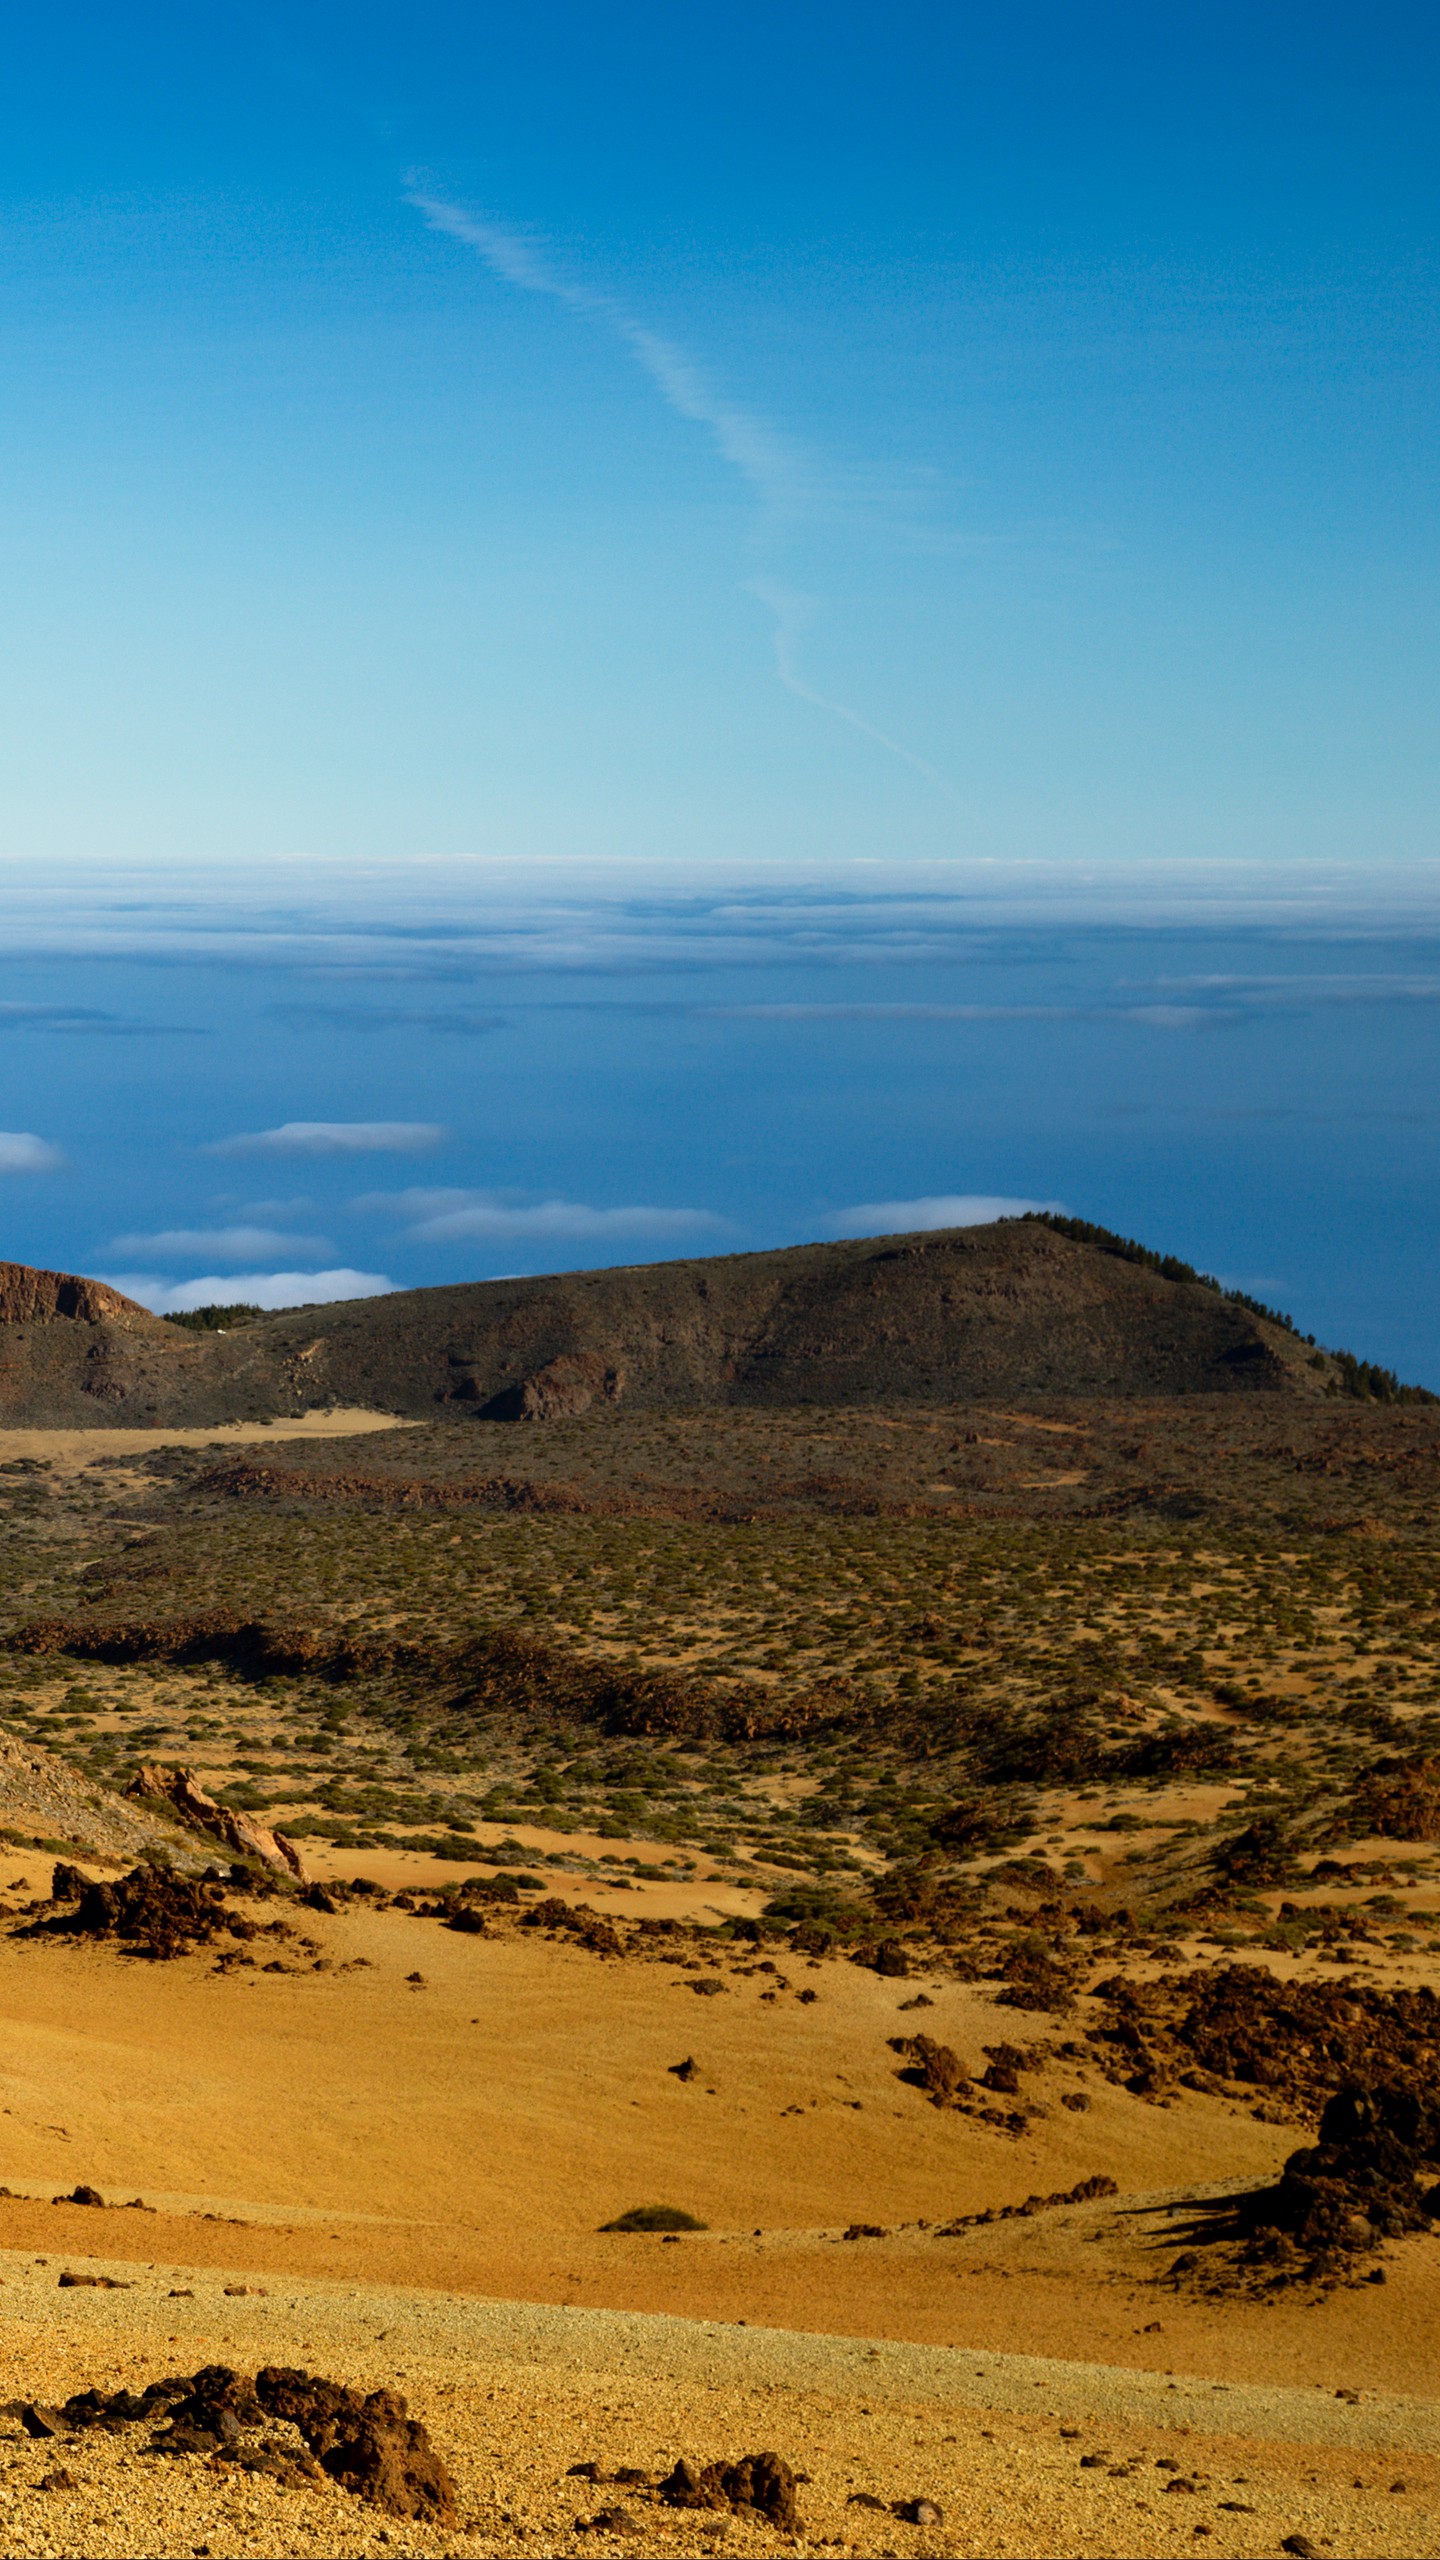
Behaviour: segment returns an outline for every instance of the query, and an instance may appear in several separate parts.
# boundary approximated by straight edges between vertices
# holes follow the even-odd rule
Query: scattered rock
[[[73,1909],[64,1909],[33,1924],[32,1934],[63,1934],[123,1941],[127,1953],[156,1960],[169,1960],[224,1933],[254,1935],[254,1924],[227,1912],[223,1887],[195,1880],[159,1865],[140,1865],[113,1884],[85,1881]],[[78,1870],[57,1869],[68,1885]]]
[[[59,2410],[32,2402],[21,2405],[19,2413],[20,2422],[25,2433],[34,2440],[48,2440],[59,2436],[64,2430],[65,2420]]]
[[[524,1926],[549,1929],[569,1935],[590,1951],[605,1956],[621,1956],[624,1951],[624,1943],[612,1922],[583,1905],[573,1907],[560,1897],[550,1896],[531,1906],[524,1916]]]
[[[669,2074],[683,2083],[687,2083],[699,2076],[700,2066],[693,2056],[667,2067]]]
[[[673,2507],[760,2514],[778,2530],[793,2533],[800,2529],[795,2497],[796,2477],[782,2457],[774,2452],[762,2452],[729,2464],[712,2464],[699,2469],[682,2457],[659,2489],[660,2498]]]
[[[1073,2008],[1077,1976],[1076,1967],[1061,1960],[1045,1940],[1027,1935],[1011,1948],[1001,1967],[1005,1987],[997,1994],[997,2006],[1061,2015]]]
[[[874,1944],[863,1944],[851,1949],[851,1961],[872,1971],[885,1978],[903,1979],[908,1977],[911,1969],[909,1953],[902,1940],[890,1939]]]
[[[947,2045],[939,2044],[923,2033],[891,2039],[891,2049],[908,2058],[909,2067],[898,2076],[912,2085],[919,2087],[934,2105],[943,2108],[954,2103],[957,2097],[970,2089],[970,2076],[959,2056]]]
[[[58,2275],[58,2286],[63,2289],[81,2288],[115,2290],[120,2289],[134,2289],[130,2283],[104,2274],[84,2273],[67,2270]]]
[[[172,2376],[148,2385],[144,2393],[90,2391],[75,2395],[60,2412],[28,2405],[21,2418],[28,2434],[40,2436],[95,2427],[108,2432],[136,2423],[164,2421],[151,2443],[154,2453],[170,2456],[199,2455],[270,2475],[285,2486],[326,2475],[387,2514],[448,2526],[456,2521],[454,2486],[423,2425],[407,2416],[405,2400],[384,2389],[363,2396],[345,2386],[289,2368],[266,2367],[252,2380],[226,2366],[207,2366],[188,2376]],[[244,2437],[263,2426],[267,2417],[296,2427],[314,2461],[275,2441],[246,2445]]]
[[[1219,2083],[1238,2083],[1284,2108],[1293,2122],[1313,2117],[1337,2087],[1387,2085],[1422,2087],[1440,2080],[1440,2002],[1431,1989],[1386,1991],[1352,1982],[1281,1981],[1261,1964],[1233,1964],[1219,1969],[1158,1976],[1148,1982],[1117,1975],[1096,1985],[1097,1995],[1109,2005],[1110,2021],[1090,2038],[1109,2077],[1145,2095],[1163,2088],[1185,2065],[1198,2065]]]
[[[104,2196],[96,2189],[86,2184],[79,2184],[67,2194],[55,2196],[53,2202],[58,2205],[68,2203],[90,2207],[103,2207],[105,2203]]]
[[[1081,2205],[1113,2196],[1118,2192],[1116,2181],[1105,2173],[1099,2173],[1079,2182],[1069,2190],[1041,2194],[1033,2193],[1022,2202],[985,2209],[974,2214],[963,2216],[937,2228],[933,2236],[940,2238],[955,2236],[968,2229],[1016,2218],[1026,2218],[1056,2208]]]
[[[1440,1838],[1440,1759],[1434,1758],[1390,1758],[1376,1763],[1355,1788],[1350,1807],[1350,1822],[1357,1837],[1374,1836],[1412,1842],[1429,1842]]]
[[[363,2396],[343,2386],[295,2369],[266,2367],[256,2377],[254,2394],[266,2413],[295,2424],[326,2473],[343,2487],[391,2515],[451,2525],[456,2519],[454,2484],[421,2423],[408,2417],[403,2397],[382,2389]]]
[[[928,2498],[918,2497],[905,2501],[897,2502],[891,2510],[900,2520],[918,2526],[939,2526],[944,2524],[944,2511],[938,2504]]]

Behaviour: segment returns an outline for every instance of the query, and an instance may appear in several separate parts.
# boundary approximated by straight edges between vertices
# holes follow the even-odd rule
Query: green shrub
[[[631,2233],[642,2232],[700,2232],[708,2227],[704,2223],[683,2209],[661,2204],[652,2204],[634,2208],[600,2227],[603,2232]]]

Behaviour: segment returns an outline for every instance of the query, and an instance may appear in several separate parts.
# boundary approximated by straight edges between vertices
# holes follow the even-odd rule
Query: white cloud
[[[307,1156],[346,1155],[370,1152],[421,1153],[439,1144],[446,1133],[438,1124],[402,1122],[326,1122],[292,1121],[261,1132],[242,1133],[213,1143],[204,1152],[224,1156],[251,1155]]]
[[[939,1195],[912,1199],[859,1204],[831,1214],[823,1223],[838,1236],[853,1237],[936,1230],[985,1224],[1035,1211],[1061,1212],[1063,1204],[1056,1201],[989,1195]]]
[[[332,1250],[328,1238],[284,1232],[258,1225],[243,1224],[211,1229],[178,1229],[120,1236],[110,1247],[111,1252],[183,1260],[208,1259],[237,1262],[281,1254],[318,1255]]]
[[[0,1132],[0,1174],[49,1171],[60,1167],[65,1161],[59,1150],[33,1133],[15,1132]]]
[[[513,1194],[459,1189],[414,1189],[391,1195],[371,1195],[352,1204],[361,1211],[390,1210],[410,1221],[410,1236],[424,1241],[486,1240],[604,1239],[631,1234],[665,1236],[726,1231],[728,1222],[704,1210],[635,1204],[604,1209],[559,1198],[527,1203]]]
[[[399,1286],[384,1275],[344,1267],[312,1272],[277,1271],[213,1274],[175,1284],[143,1273],[111,1275],[109,1284],[158,1314],[188,1312],[205,1305],[249,1303],[268,1310],[389,1294]]]

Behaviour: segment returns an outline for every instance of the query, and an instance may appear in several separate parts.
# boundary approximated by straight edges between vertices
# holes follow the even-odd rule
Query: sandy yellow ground
[[[101,2248],[118,2256],[413,2285],[518,2300],[651,2310],[814,2331],[1074,2356],[1244,2380],[1430,2393],[1436,2389],[1440,2250],[1426,2237],[1396,2247],[1384,2288],[1344,2288],[1318,2303],[1208,2305],[1162,2282],[1186,2234],[1184,2192],[1271,2174],[1297,2133],[1192,2094],[1168,2109],[1145,2105],[1074,2062],[1056,2061],[1032,2085],[1049,2110],[1019,2141],[929,2104],[901,2081],[888,2038],[917,2022],[900,2005],[918,1990],[842,1962],[791,1965],[783,1979],[729,1967],[715,1996],[696,1996],[704,1976],[664,1962],[606,1961],[527,1931],[471,1939],[414,1916],[352,1907],[336,1916],[299,1914],[331,1970],[215,1974],[205,1953],[157,1966],[77,1943],[0,1938],[0,2184],[0,2241],[33,2252]],[[921,2024],[978,2064],[985,2042],[1033,2029],[971,1987],[934,1978]],[[1117,2198],[941,2239],[929,2226],[1099,2174],[1116,2179]],[[709,2227],[676,2243],[602,2233],[616,2213],[655,2200],[682,2205]],[[160,2212],[53,2205],[78,2181]],[[843,2239],[854,2223],[884,2225],[884,2239]],[[314,1958],[285,1942],[278,1960],[308,1968]],[[1083,2114],[1057,2103],[1073,2087],[1091,2098]],[[683,2084],[670,2066],[691,2056],[701,2069]]]
[[[227,1446],[235,1444],[364,1435],[376,1431],[409,1427],[401,1417],[371,1409],[330,1407],[299,1416],[201,1427],[107,1427],[60,1429],[0,1428],[0,1464],[26,1458],[42,1461],[60,1476],[74,1475],[94,1461],[146,1455],[161,1448]]]

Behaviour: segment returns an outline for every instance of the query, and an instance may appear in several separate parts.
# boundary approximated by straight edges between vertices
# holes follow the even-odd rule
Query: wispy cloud
[[[1160,1030],[1187,1030],[1224,1026],[1240,1018],[1234,1007],[1167,1003],[1137,1004],[1076,1004],[881,1002],[757,1002],[748,1004],[675,1006],[671,1009],[709,1018],[786,1022],[843,1021],[966,1023],[1117,1021]]]
[[[536,1202],[513,1192],[457,1189],[412,1189],[396,1194],[371,1194],[352,1204],[359,1212],[390,1212],[406,1222],[409,1236],[422,1241],[483,1240],[503,1241],[600,1240],[629,1235],[665,1237],[729,1232],[727,1221],[705,1210],[636,1204],[604,1208],[554,1197]]]
[[[550,298],[578,316],[601,322],[620,340],[674,413],[706,429],[720,458],[740,472],[761,504],[781,514],[800,504],[809,478],[798,447],[758,416],[718,392],[688,351],[635,319],[614,297],[561,275],[548,262],[542,249],[520,234],[481,215],[416,188],[407,192],[407,200],[433,230],[449,235],[477,251],[498,279],[516,288]]]
[[[227,1262],[242,1262],[285,1253],[302,1256],[322,1255],[332,1249],[326,1237],[301,1235],[256,1225],[240,1224],[212,1229],[170,1229],[148,1234],[127,1234],[115,1239],[109,1249],[112,1253],[185,1260],[212,1259]]]
[[[761,552],[801,516],[835,512],[837,492],[833,476],[821,473],[802,447],[762,417],[723,394],[688,350],[641,322],[615,297],[560,274],[536,243],[486,217],[415,187],[406,198],[432,229],[474,248],[498,279],[516,289],[547,297],[577,317],[602,325],[621,343],[671,412],[705,431],[719,460],[740,474],[756,504],[755,548]],[[949,799],[956,795],[937,769],[848,704],[810,684],[798,665],[800,638],[817,613],[817,601],[759,573],[744,583],[772,617],[775,671],[782,685],[804,703],[842,722],[903,763]]]
[[[841,721],[907,765],[947,798],[955,797],[951,785],[935,767],[844,702],[819,690],[800,672],[799,647],[803,635],[816,617],[816,599],[758,576],[746,581],[749,591],[772,615],[774,660],[779,681],[799,699]]]
[[[12,1001],[0,1002],[0,1031],[8,1030],[70,1035],[129,1037],[206,1036],[195,1026],[149,1023],[128,1019],[97,1009]]]
[[[0,1175],[50,1171],[61,1167],[65,1160],[59,1149],[31,1132],[0,1132]]]
[[[298,1027],[351,1030],[367,1034],[380,1030],[424,1031],[434,1034],[472,1037],[486,1035],[504,1027],[504,1017],[497,1014],[459,1008],[424,1011],[354,1005],[294,1002],[273,1004],[266,1009],[269,1017]]]
[[[206,1305],[251,1304],[268,1310],[391,1294],[398,1286],[385,1275],[342,1267],[313,1271],[259,1271],[216,1273],[177,1283],[147,1274],[120,1273],[110,1276],[109,1284],[158,1314],[189,1312]]]
[[[882,1234],[930,1231],[986,1224],[1036,1211],[1063,1212],[1060,1201],[990,1195],[936,1195],[910,1199],[858,1204],[831,1214],[823,1222],[834,1235],[857,1238]]]
[[[219,1156],[346,1156],[372,1152],[411,1154],[426,1152],[439,1144],[447,1133],[439,1124],[400,1122],[321,1122],[295,1121],[257,1132],[243,1133],[212,1143],[202,1151]]]

